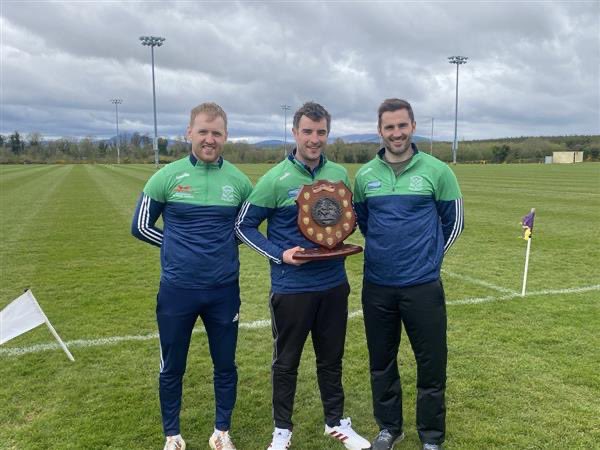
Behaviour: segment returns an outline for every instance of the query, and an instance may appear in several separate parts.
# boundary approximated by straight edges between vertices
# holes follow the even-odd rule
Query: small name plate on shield
[[[352,192],[342,181],[334,182],[320,180],[311,185],[304,185],[298,194],[296,201],[298,208],[298,214],[297,223],[302,234],[310,241],[321,247],[294,253],[294,258],[304,260],[318,260],[349,256],[361,252],[363,247],[352,244],[344,244],[343,240],[353,233],[356,225],[356,217],[352,205]]]

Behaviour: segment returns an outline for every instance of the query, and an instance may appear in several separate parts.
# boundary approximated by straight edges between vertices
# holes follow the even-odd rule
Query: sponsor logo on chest
[[[377,180],[375,180],[367,183],[367,189],[370,190],[375,190],[380,189],[382,185],[381,181]]]
[[[186,185],[178,184],[175,188],[173,193],[174,197],[179,198],[192,198],[193,196],[192,188],[190,185]]]

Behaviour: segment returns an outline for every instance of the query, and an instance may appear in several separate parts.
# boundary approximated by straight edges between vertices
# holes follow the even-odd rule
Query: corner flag
[[[30,290],[27,291],[4,308],[0,313],[0,345],[36,327],[45,323],[71,361],[75,360],[62,340],[56,332]]]
[[[532,208],[528,214],[522,218],[521,223],[523,230],[523,239],[527,240],[527,246],[525,264],[524,275],[523,279],[521,296],[523,297],[525,295],[527,279],[529,260],[530,250],[531,246],[535,215],[535,208]]]
[[[527,240],[531,239],[533,231],[535,215],[535,208],[531,208],[533,209],[527,215],[522,218],[521,223],[523,230],[523,239]]]

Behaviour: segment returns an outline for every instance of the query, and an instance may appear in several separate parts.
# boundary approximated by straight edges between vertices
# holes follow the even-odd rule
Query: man
[[[318,180],[349,183],[346,170],[341,166],[326,159],[323,153],[327,143],[331,119],[329,113],[319,104],[307,102],[294,115],[292,130],[297,146],[286,159],[267,172],[259,181],[249,199],[243,206],[236,224],[236,233],[241,240],[269,260],[271,265],[271,287],[270,306],[274,341],[272,371],[274,434],[268,450],[284,450],[290,447],[293,427],[292,416],[297,379],[297,372],[304,344],[310,331],[316,356],[318,382],[325,415],[325,434],[340,440],[347,449],[356,450],[370,448],[370,443],[352,430],[350,419],[343,419],[344,395],[342,384],[342,366],[347,320],[349,287],[342,258],[332,260],[307,262],[295,259],[297,251],[317,246],[304,238],[297,226],[298,211],[295,200],[303,184],[312,184]],[[267,238],[258,231],[258,227],[267,218]]]
[[[412,139],[416,126],[411,105],[404,100],[387,99],[379,107],[378,131],[384,146],[373,159],[360,169],[355,180],[354,198],[359,228],[365,237],[365,258],[362,300],[369,356],[374,415],[381,431],[372,444],[373,450],[389,450],[403,438],[402,393],[397,360],[402,323],[410,340],[417,364],[417,430],[425,450],[440,450],[445,436],[445,394],[447,355],[445,298],[440,275],[443,256],[463,230],[463,201],[456,177],[446,164],[418,150]]]
[[[166,166],[154,174],[147,183],[139,200],[133,220],[132,231],[134,236],[161,249],[161,276],[156,309],[161,353],[159,391],[163,428],[166,438],[165,450],[185,450],[185,443],[180,434],[179,414],[181,409],[182,383],[192,331],[199,315],[205,326],[214,370],[214,385],[216,412],[214,431],[209,441],[210,447],[216,450],[235,450],[229,434],[232,412],[236,401],[237,371],[235,361],[240,301],[238,276],[239,272],[238,246],[234,233],[234,223],[240,207],[252,190],[251,182],[242,172],[220,156],[227,137],[227,116],[221,107],[213,103],[204,103],[192,109],[187,134],[192,146],[190,155]],[[157,228],[154,224],[162,214],[164,230]]]

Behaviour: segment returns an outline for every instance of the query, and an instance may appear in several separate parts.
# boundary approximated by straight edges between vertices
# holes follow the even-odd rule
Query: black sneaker
[[[436,444],[428,443],[424,443],[422,449],[423,450],[443,450],[443,448],[442,444]]]
[[[382,429],[379,433],[375,439],[372,443],[372,450],[392,450],[395,444],[399,442],[404,439],[405,435],[403,432],[396,434],[391,433],[388,429]]]

